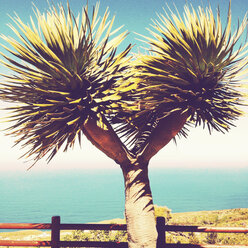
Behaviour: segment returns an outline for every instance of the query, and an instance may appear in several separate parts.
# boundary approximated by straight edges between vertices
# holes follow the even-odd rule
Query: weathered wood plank
[[[51,229],[51,224],[45,223],[0,223],[0,229]]]
[[[248,228],[236,227],[213,227],[195,226],[183,226],[169,225],[165,225],[164,230],[166,231],[170,231],[189,232],[206,232],[225,233],[248,233]]]
[[[46,247],[51,246],[51,241],[21,241],[5,240],[0,240],[0,246],[31,246],[42,247]]]

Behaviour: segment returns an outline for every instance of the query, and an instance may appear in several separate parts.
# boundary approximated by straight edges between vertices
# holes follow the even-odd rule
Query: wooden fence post
[[[164,248],[166,243],[165,228],[165,218],[163,217],[157,217],[157,230],[158,234],[157,243],[157,248]]]
[[[51,248],[59,248],[60,246],[59,247],[60,237],[60,216],[54,216],[52,217],[51,228]]]

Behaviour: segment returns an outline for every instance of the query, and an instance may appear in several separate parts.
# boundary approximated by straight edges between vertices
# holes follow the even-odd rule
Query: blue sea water
[[[84,223],[124,217],[124,184],[121,172],[120,170],[81,170],[73,171],[66,171],[21,172],[12,173],[2,172],[0,176],[0,223],[45,222],[51,222],[51,216],[60,215],[63,223]],[[174,212],[180,212],[240,208],[248,208],[248,169],[227,170],[221,169],[180,169],[150,169],[150,178],[154,201],[156,205],[169,207]]]

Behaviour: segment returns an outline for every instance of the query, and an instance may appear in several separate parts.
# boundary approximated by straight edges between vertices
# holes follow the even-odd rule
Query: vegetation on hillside
[[[171,210],[166,207],[161,207],[155,206],[155,212],[156,216],[163,216],[167,221],[168,225],[186,225],[209,226],[232,227],[248,227],[248,208],[224,210],[210,211],[191,212],[185,213],[171,213]],[[179,243],[202,244],[212,244],[235,245],[243,245],[248,244],[248,238],[247,234],[208,233],[193,233],[171,232],[166,232],[166,243]],[[75,231],[70,235],[65,236],[65,240],[78,241],[108,241],[123,242],[127,241],[127,236],[125,231]]]
[[[168,224],[173,225],[189,225],[208,226],[231,227],[248,227],[248,209],[246,208],[244,209],[232,209],[228,210],[206,211],[195,212],[183,213],[176,213],[171,215],[172,217],[168,222]],[[167,234],[166,241],[169,243],[175,243],[179,242],[183,243],[200,244],[208,244],[239,245],[243,245],[248,244],[248,238],[247,234],[210,233],[179,233],[172,232]]]

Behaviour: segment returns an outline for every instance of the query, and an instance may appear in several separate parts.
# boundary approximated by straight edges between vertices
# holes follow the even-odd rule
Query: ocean
[[[1,172],[0,179],[0,223],[29,223],[50,222],[52,216],[59,215],[63,223],[82,223],[95,222],[124,217],[124,184],[121,171],[117,169],[115,170],[74,170],[31,172],[18,172],[14,173],[6,172]],[[237,208],[248,208],[248,169],[174,169],[150,169],[150,181],[153,194],[154,204],[161,206],[166,206],[174,212],[183,212],[207,210],[215,210]]]

